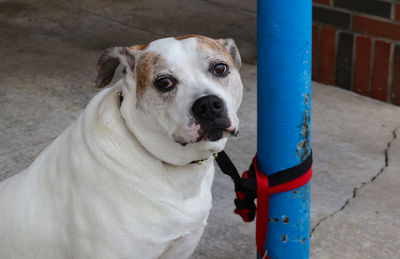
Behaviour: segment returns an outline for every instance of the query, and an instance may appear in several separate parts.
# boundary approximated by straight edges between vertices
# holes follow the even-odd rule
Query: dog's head
[[[215,40],[204,36],[194,35],[180,37],[160,39],[144,45],[138,45],[126,48],[118,47],[108,49],[100,58],[97,65],[97,76],[96,81],[97,87],[104,87],[112,80],[115,70],[119,64],[124,65],[124,74],[122,91],[123,99],[121,106],[121,114],[128,127],[148,151],[165,162],[177,165],[184,165],[196,160],[205,159],[224,148],[228,136],[238,134],[239,121],[236,114],[242,99],[242,83],[238,70],[242,64],[237,47],[232,39],[225,39]]]

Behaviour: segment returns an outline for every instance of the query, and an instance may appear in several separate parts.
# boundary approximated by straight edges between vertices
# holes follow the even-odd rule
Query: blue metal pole
[[[311,36],[312,20],[311,16],[312,4],[311,0],[258,0],[258,160],[260,169],[268,175],[297,165],[309,155],[310,151],[311,81]],[[267,240],[265,245],[268,255],[273,259],[298,259],[309,258],[309,194],[310,188],[309,183],[299,188],[288,192],[271,195],[269,205],[269,219],[256,219],[260,220],[268,220]]]

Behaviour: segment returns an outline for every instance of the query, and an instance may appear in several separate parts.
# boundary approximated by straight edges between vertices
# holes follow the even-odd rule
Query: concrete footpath
[[[0,181],[27,167],[38,154],[44,148],[72,122],[98,90],[94,89],[94,70],[97,59],[104,49],[111,46],[126,46],[144,42],[169,35],[179,35],[193,33],[205,34],[214,37],[232,37],[237,41],[245,63],[241,70],[245,89],[243,103],[239,113],[241,127],[239,136],[228,143],[227,151],[240,169],[245,171],[256,150],[256,68],[255,63],[256,17],[255,0],[245,4],[238,0],[232,1],[229,6],[221,0],[126,1],[97,0],[71,1],[51,1],[47,0],[27,1],[0,1]],[[336,88],[314,83],[312,103],[312,146],[314,154],[314,174],[311,185],[311,259],[337,258],[390,259],[400,258],[400,131],[400,108],[356,95]],[[228,177],[217,171],[213,189],[213,207],[205,233],[193,258],[255,258],[254,223],[243,223],[237,215],[233,214],[233,185]]]

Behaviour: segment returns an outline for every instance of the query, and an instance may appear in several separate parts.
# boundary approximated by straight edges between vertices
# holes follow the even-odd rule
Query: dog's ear
[[[241,59],[238,48],[237,47],[234,40],[230,38],[225,38],[227,39],[218,39],[217,41],[228,50],[232,57],[235,65],[237,68],[238,69],[240,68],[242,64]]]
[[[112,81],[116,68],[121,64],[125,66],[125,69],[129,69],[132,71],[134,70],[135,60],[134,56],[130,53],[128,49],[123,47],[113,47],[107,49],[100,57],[97,63],[96,68],[97,73],[95,83],[97,88],[102,88],[109,84]]]

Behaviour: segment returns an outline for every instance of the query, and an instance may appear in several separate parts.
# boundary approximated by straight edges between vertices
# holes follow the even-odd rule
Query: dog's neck
[[[121,90],[117,92],[117,100],[119,107],[120,109],[124,98],[123,97],[122,90]],[[208,159],[210,158],[206,158],[204,159],[194,160],[189,163],[189,164],[193,164],[202,165],[202,163]],[[217,157],[217,153],[214,153],[213,156],[213,158],[216,158]],[[163,162],[168,164],[168,162],[164,161]]]
[[[136,94],[131,88],[121,83],[119,88],[114,93],[114,99],[126,126],[132,133],[146,150],[154,156],[168,164],[179,166],[184,166],[189,164],[194,161],[197,162],[203,161],[212,157],[214,153],[221,151],[224,147],[227,140],[228,139],[224,138],[214,142],[203,141],[182,146],[171,139],[161,128],[157,121],[156,121],[135,107],[135,102]],[[121,91],[121,95],[117,93]]]

